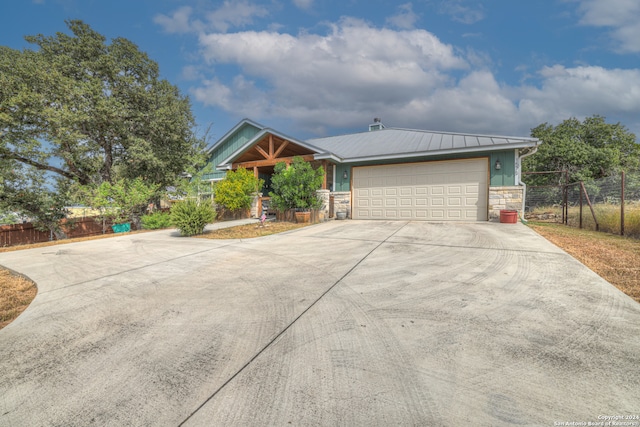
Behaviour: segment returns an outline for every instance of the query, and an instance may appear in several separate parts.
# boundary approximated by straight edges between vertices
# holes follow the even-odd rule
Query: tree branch
[[[24,157],[12,152],[5,152],[0,154],[0,158],[15,160],[20,162],[34,167],[39,170],[43,170],[52,172],[72,180],[78,182],[83,185],[89,184],[89,179],[85,176],[80,176],[80,175],[71,173],[57,167],[41,163],[28,158]]]

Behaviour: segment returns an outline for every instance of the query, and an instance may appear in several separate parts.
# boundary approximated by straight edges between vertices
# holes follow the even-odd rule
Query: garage
[[[471,159],[353,167],[353,211],[351,216],[355,219],[386,220],[464,221],[487,221],[488,215],[489,159],[484,157]]]

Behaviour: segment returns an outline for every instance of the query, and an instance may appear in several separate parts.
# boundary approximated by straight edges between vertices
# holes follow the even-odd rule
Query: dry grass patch
[[[598,232],[573,228],[558,224],[530,222],[529,226],[541,235],[577,259],[606,280],[640,303],[640,240]]]
[[[34,283],[20,276],[12,274],[9,270],[0,269],[0,329],[6,326],[27,308],[36,295],[37,289]]]
[[[250,224],[208,231],[201,235],[196,236],[194,237],[213,239],[243,239],[260,237],[292,230],[307,226],[312,224],[303,224],[287,222],[278,222],[268,221],[263,227],[259,224]]]

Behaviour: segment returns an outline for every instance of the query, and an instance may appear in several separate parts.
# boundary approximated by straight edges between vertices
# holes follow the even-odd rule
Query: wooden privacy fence
[[[26,244],[45,242],[57,239],[53,233],[47,231],[41,231],[35,228],[33,224],[29,223],[0,226],[0,247],[5,247]],[[61,221],[61,226],[68,238],[81,237],[104,234],[112,234],[111,223],[107,222],[103,223],[94,217],[88,217],[80,219],[65,219]]]

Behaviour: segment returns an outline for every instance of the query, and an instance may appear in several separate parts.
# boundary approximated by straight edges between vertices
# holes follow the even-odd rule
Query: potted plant
[[[297,223],[309,223],[310,221],[311,212],[307,209],[302,208],[298,208],[295,212],[295,218]]]

